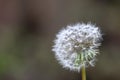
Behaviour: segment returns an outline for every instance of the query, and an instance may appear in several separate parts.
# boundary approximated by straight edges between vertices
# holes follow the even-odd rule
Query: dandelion
[[[94,66],[94,62],[96,61],[96,57],[98,53],[99,55],[99,51],[98,47],[102,44],[100,43],[102,38],[102,37],[100,29],[94,25],[90,23],[85,24],[83,23],[79,23],[74,25],[69,25],[65,28],[60,31],[56,36],[56,38],[54,42],[55,43],[53,47],[52,51],[54,51],[56,58],[59,62],[64,68],[69,69],[74,71],[78,71],[79,72],[82,68],[82,72],[85,74],[85,67],[90,66],[88,65]],[[85,78],[85,76],[84,74],[83,77],[84,78]],[[84,80],[86,79],[84,79],[82,79]]]

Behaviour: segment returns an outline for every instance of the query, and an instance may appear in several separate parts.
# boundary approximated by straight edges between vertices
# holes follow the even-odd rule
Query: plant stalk
[[[83,65],[82,68],[82,80],[86,80],[86,74],[85,65]]]

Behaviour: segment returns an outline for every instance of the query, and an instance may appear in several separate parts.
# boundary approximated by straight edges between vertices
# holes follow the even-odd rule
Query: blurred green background
[[[51,50],[53,45],[53,41],[57,32],[68,24],[73,24],[79,22],[86,22],[84,23],[90,22],[94,23],[101,28],[104,35],[103,36],[104,39],[100,48],[100,55],[97,56],[98,60],[95,67],[91,67],[87,68],[87,80],[120,80],[120,0],[0,0],[0,80],[81,80],[81,73],[74,72],[67,70],[63,69],[61,65],[59,65],[55,58],[53,53]]]

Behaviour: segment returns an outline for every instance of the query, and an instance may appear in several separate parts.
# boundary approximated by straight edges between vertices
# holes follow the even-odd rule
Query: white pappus
[[[79,72],[82,66],[83,65],[87,66],[89,65],[94,66],[94,64],[92,63],[94,63],[96,59],[95,59],[97,54],[99,53],[99,49],[97,48],[101,45],[102,35],[100,29],[94,25],[90,23],[85,24],[83,23],[78,23],[74,25],[69,25],[65,28],[60,31],[56,36],[56,39],[54,41],[54,45],[52,51],[54,51],[56,58],[63,67],[74,71],[78,71]]]

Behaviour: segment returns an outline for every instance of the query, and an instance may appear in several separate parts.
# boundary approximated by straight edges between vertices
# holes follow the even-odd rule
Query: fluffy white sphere
[[[53,51],[55,52],[56,59],[58,60],[61,65],[63,65],[64,68],[68,68],[68,69],[76,71],[80,71],[81,68],[84,64],[85,66],[89,65],[93,66],[95,64],[93,64],[95,60],[96,55],[99,53],[98,47],[100,46],[100,42],[102,38],[102,36],[99,28],[94,25],[90,24],[91,23],[86,24],[82,23],[80,23],[73,25],[69,25],[64,29],[61,30],[56,36],[56,38],[54,42],[55,43],[52,50]]]

